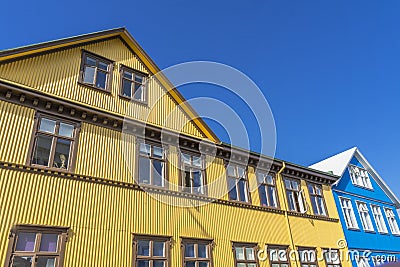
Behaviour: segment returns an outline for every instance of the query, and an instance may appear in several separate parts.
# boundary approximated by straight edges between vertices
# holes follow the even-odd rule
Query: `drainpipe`
[[[277,173],[281,180],[281,189],[283,196],[284,204],[286,208],[284,212],[286,220],[288,231],[291,243],[292,248],[295,249],[296,249],[293,238],[293,236],[290,224],[288,213],[287,211],[288,207],[287,198],[285,190],[285,187],[282,175],[281,174],[284,170],[286,166],[285,162],[283,160],[282,162],[282,166],[280,170]],[[296,266],[299,267],[300,267],[298,262],[296,259]],[[288,257],[288,261],[291,262],[289,258]]]

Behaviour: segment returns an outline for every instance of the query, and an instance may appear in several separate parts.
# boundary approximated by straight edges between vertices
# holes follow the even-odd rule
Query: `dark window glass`
[[[97,88],[107,90],[107,85],[111,75],[111,69],[112,64],[111,61],[106,60],[98,57],[92,56],[85,52],[84,51],[82,66],[81,65],[82,74],[80,80],[83,83],[88,84]]]
[[[235,267],[254,267],[259,266],[258,264],[256,252],[256,245],[252,244],[234,244],[234,251],[235,263],[236,263]]]
[[[211,252],[210,241],[196,240],[183,240],[184,252],[183,258],[184,262],[184,266],[191,266],[200,267],[210,266],[212,261]]]
[[[305,212],[306,211],[305,206],[303,195],[303,194],[300,188],[300,181],[292,179],[286,178],[285,177],[284,181],[289,207],[291,211],[301,212]]]
[[[201,194],[205,194],[205,173],[203,167],[203,158],[199,156],[185,153],[181,153],[182,167],[183,172],[182,173],[182,181],[183,191],[192,193]]]
[[[227,168],[228,181],[229,197],[230,200],[235,200],[244,202],[248,202],[249,200],[249,193],[247,180],[247,176],[245,168],[240,166],[234,165],[228,165]]]
[[[257,179],[259,186],[259,192],[261,204],[263,206],[267,206],[277,208],[278,206],[277,194],[276,190],[275,177],[270,174],[263,172],[259,171],[255,174],[257,175]]]
[[[54,168],[63,169],[70,169],[73,146],[75,137],[75,125],[57,120],[48,119],[48,118],[39,116],[38,121],[38,127],[35,134],[34,146],[32,152],[31,164],[38,165]]]
[[[315,215],[321,215],[325,216],[327,215],[325,203],[323,195],[322,185],[310,184],[309,183],[308,188],[309,192],[313,210]]]
[[[141,102],[145,102],[146,101],[145,96],[145,80],[144,75],[132,70],[123,67],[122,70],[123,75],[121,75],[122,81],[122,95],[133,99]]]
[[[139,143],[139,184],[145,184],[163,187],[165,184],[165,174],[166,176],[164,150],[161,146],[150,144],[145,143],[141,140]]]
[[[169,254],[167,249],[169,242],[169,238],[164,237],[142,236],[136,236],[134,244],[135,244],[134,255],[134,266],[165,267],[167,267]]]

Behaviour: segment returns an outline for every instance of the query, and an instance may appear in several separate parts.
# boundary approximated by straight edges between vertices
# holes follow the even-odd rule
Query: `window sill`
[[[299,212],[295,211],[287,211],[288,215],[294,216],[307,218],[311,219],[322,220],[326,221],[339,222],[339,219],[335,218],[327,217],[329,216],[316,215],[304,213]]]
[[[377,233],[373,230],[364,230],[365,233],[375,234]]]
[[[132,102],[148,107],[148,105],[147,101],[140,101],[127,96],[125,96],[121,94],[119,94],[119,97],[124,100]]]
[[[46,171],[54,173],[75,174],[74,173],[72,170],[56,168],[54,167],[48,167],[40,165],[30,164],[32,165],[28,165],[30,168],[39,170],[40,171]]]
[[[348,230],[360,232],[362,231],[358,228],[347,227]]]
[[[84,83],[80,81],[78,81],[78,84],[82,86],[88,87],[89,88],[94,89],[101,92],[111,95],[111,90],[105,89],[100,88],[90,84]]]

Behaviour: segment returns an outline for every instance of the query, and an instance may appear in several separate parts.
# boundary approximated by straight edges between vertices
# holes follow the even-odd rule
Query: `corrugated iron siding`
[[[34,121],[34,110],[3,101],[0,101],[0,142],[1,146],[0,151],[0,161],[11,162],[19,164],[25,164],[32,132]]]
[[[120,39],[114,38],[114,39],[93,43],[55,52],[18,60],[14,62],[0,64],[0,77],[15,82],[32,87],[42,92],[55,96],[81,103],[107,111],[150,123],[155,125],[162,126],[198,137],[205,137],[192,122],[189,122],[189,118],[159,84],[154,81],[149,83],[148,106],[140,103],[135,103],[119,97],[120,91],[120,65],[122,64],[137,70],[148,73],[147,69],[137,56],[130,51]],[[80,69],[82,49],[84,49],[107,58],[115,62],[112,78],[112,94],[78,84],[78,80]]]
[[[285,228],[280,226],[285,224],[285,216],[265,212],[217,204],[212,204],[195,208],[180,208],[160,203],[149,195],[141,191],[119,187],[75,180],[8,170],[0,169],[1,218],[0,251],[1,262],[4,262],[9,230],[12,225],[17,223],[71,226],[72,233],[67,244],[65,266],[131,266],[132,246],[132,233],[140,233],[170,235],[174,238],[171,257],[173,266],[180,266],[181,257],[180,252],[180,236],[214,239],[216,246],[213,253],[215,266],[233,266],[233,256],[231,248],[231,241],[244,241],[261,243],[270,242],[276,244],[290,244],[289,237]],[[172,202],[177,196],[170,196]]]
[[[212,203],[195,208],[181,208],[165,204],[144,192],[123,187],[12,170],[0,169],[0,261],[4,263],[9,231],[12,225],[22,223],[61,226],[70,226],[73,232],[67,245],[65,266],[131,266],[132,248],[132,233],[163,235],[171,235],[174,240],[171,257],[172,267],[180,266],[181,257],[179,237],[213,238],[217,246],[213,250],[215,266],[233,266],[233,258],[231,241],[256,242],[262,247],[265,243],[287,245],[291,244],[290,234],[285,215],[233,206]],[[131,136],[124,136],[126,142],[122,142],[121,132],[83,122],[80,133],[77,157],[76,173],[91,176],[132,183],[134,179],[130,171],[135,169],[135,138]],[[34,122],[34,110],[13,104],[0,101],[1,115],[0,139],[2,144],[0,152],[2,161],[25,164]],[[325,247],[337,248],[337,240],[344,237],[339,223],[289,216],[293,239],[296,246]],[[215,184],[209,192],[210,196],[220,196],[226,189],[223,160],[207,156],[207,180]],[[178,166],[178,151],[173,145],[168,148],[169,178],[172,183],[177,184],[179,175]],[[338,218],[337,213],[330,187],[323,186],[328,211],[331,217]],[[287,208],[284,204],[285,194],[282,190],[281,177],[278,176],[277,189],[282,210]],[[162,200],[177,204],[182,203],[182,198],[166,194]],[[259,205],[258,193],[256,189],[252,193],[253,205]],[[254,170],[249,168],[250,185],[255,182]],[[131,155],[126,162],[124,156],[125,150],[129,150]],[[302,186],[308,199],[306,183],[302,180]],[[199,200],[190,200],[193,205]],[[268,266],[266,261],[259,266]],[[324,266],[322,261],[318,266]],[[343,266],[349,265],[344,261]],[[292,262],[293,267],[297,264]]]

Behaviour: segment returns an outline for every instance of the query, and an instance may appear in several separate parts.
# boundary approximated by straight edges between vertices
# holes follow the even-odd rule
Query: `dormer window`
[[[373,189],[368,172],[364,169],[357,166],[351,165],[349,167],[349,171],[352,183],[355,185],[365,188],[369,189]]]
[[[84,51],[82,55],[81,72],[79,82],[83,84],[88,85],[95,88],[107,91],[110,91],[111,83],[112,61],[104,58],[100,56],[95,55],[88,52]]]

